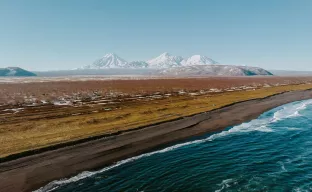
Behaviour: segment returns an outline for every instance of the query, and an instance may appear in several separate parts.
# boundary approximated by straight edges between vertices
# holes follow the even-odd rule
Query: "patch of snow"
[[[14,108],[10,109],[4,109],[3,112],[7,112],[10,111],[14,112],[14,114],[19,112],[23,110],[25,108]]]
[[[72,105],[71,101],[56,101],[52,103],[55,105],[58,106],[63,106]]]
[[[18,72],[16,70],[12,68],[7,68],[9,69],[9,73],[8,71],[7,76],[13,76]]]
[[[77,116],[83,114],[81,113],[76,113],[72,114],[72,116]]]
[[[201,94],[197,93],[189,93],[189,95],[193,96],[197,96]]]
[[[41,103],[44,104],[48,104],[48,102],[44,100],[41,100]]]

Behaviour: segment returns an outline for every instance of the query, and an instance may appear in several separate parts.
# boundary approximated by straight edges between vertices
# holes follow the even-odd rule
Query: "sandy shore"
[[[206,133],[219,131],[227,127],[257,118],[262,113],[276,107],[290,102],[312,98],[312,89],[305,91],[298,91],[288,92],[272,96],[262,99],[251,100],[235,104],[212,111],[199,114],[173,121],[151,126],[136,130],[79,144],[18,159],[0,164],[0,191],[20,192],[21,191],[31,191],[37,189],[54,180],[72,176],[86,170],[95,170],[120,160],[134,156],[154,149],[168,143],[185,139],[186,138],[199,135]]]

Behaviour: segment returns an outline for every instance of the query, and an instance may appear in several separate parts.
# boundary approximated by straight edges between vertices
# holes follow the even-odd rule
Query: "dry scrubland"
[[[0,84],[1,97],[0,116],[0,157],[6,156],[29,150],[80,139],[101,134],[108,134],[174,119],[218,108],[236,102],[257,98],[261,98],[286,91],[312,89],[312,78],[306,77],[295,78],[267,77],[221,78],[160,79],[130,80],[88,81],[60,82],[7,83]]]
[[[135,95],[149,95],[157,93],[163,94],[168,93],[178,93],[182,91],[188,92],[207,91],[210,89],[230,89],[233,87],[249,86],[254,87],[271,86],[291,84],[298,84],[312,82],[312,77],[221,77],[199,78],[189,78],[179,79],[175,78],[151,79],[138,78],[138,80],[131,80],[127,79],[121,80],[110,80],[108,77],[104,78],[96,77],[82,78],[81,82],[78,77],[70,77],[66,78],[30,78],[6,79],[7,83],[4,81],[0,82],[0,105],[4,105],[8,104],[15,105],[28,105],[51,104],[58,102],[70,101],[72,103],[82,101],[89,101],[104,98],[108,99],[118,97],[135,97]],[[30,82],[28,83],[20,83],[22,82]]]

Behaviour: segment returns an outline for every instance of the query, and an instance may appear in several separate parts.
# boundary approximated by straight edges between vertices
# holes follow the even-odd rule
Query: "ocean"
[[[284,105],[264,113],[256,119],[237,126],[229,127],[223,131],[194,138],[145,154],[121,161],[113,165],[94,172],[84,172],[74,177],[53,182],[36,191],[71,192],[144,192],[192,192],[203,191],[207,192],[266,191],[299,191],[312,191],[312,100],[305,100]]]

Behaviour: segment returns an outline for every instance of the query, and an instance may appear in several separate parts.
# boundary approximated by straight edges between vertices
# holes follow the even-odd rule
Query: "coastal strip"
[[[6,162],[0,164],[0,187],[1,191],[19,192],[24,191],[28,192],[37,189],[54,180],[76,175],[86,170],[95,170],[111,164],[117,161],[135,156],[152,150],[163,145],[178,141],[194,136],[201,135],[207,133],[220,131],[224,128],[242,123],[256,118],[264,112],[281,105],[295,101],[308,99],[312,99],[312,90],[306,90],[304,91],[295,91],[287,92],[259,99],[250,100],[233,104],[219,109],[190,116],[171,121],[134,130],[116,135],[106,137],[62,148],[33,155]]]

